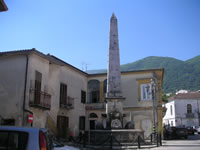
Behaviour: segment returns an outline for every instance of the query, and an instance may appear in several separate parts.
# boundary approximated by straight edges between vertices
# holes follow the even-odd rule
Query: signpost
[[[33,114],[29,114],[28,118],[28,122],[32,124],[31,125],[32,127],[33,119]]]

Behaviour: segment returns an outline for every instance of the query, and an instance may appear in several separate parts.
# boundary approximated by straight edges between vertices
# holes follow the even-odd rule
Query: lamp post
[[[156,131],[158,124],[157,126],[158,121],[157,123],[158,120],[157,115],[157,93],[158,89],[157,84],[158,86],[156,75],[154,71],[153,74],[153,78],[151,80],[151,85],[152,89],[151,87],[152,92],[152,96],[153,110],[153,132],[155,137],[156,133]]]

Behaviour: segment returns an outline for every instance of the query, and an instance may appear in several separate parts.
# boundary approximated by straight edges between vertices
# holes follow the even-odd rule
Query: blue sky
[[[80,69],[85,68],[83,64],[87,64],[87,69],[103,69],[107,68],[108,56],[109,28],[110,18],[113,12],[114,12],[118,19],[119,41],[121,64],[129,63],[150,56],[162,56],[173,57],[182,60],[186,60],[200,54],[200,0],[31,0],[4,0],[8,7],[8,11],[0,14],[0,28],[1,32],[0,41],[0,51],[5,51],[35,48],[45,54],[49,53]]]

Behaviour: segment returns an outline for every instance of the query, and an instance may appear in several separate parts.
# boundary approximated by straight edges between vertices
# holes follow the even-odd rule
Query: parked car
[[[196,128],[198,134],[200,134],[200,126],[198,128],[197,126],[197,130]]]
[[[194,135],[195,131],[196,132],[198,131],[193,127],[187,127],[188,133],[188,135]]]
[[[34,128],[23,127],[5,126],[0,126],[0,150],[2,149],[3,150],[51,150],[53,149],[53,145],[51,139],[50,140],[48,129]]]
[[[168,139],[166,140],[171,139],[176,139],[183,138],[187,139],[188,135],[188,131],[187,128],[181,127],[165,127],[164,130],[164,139]]]

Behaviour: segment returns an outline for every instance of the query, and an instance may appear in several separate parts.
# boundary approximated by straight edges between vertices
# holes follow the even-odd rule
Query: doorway
[[[90,120],[90,130],[95,130],[95,122],[97,121],[93,120]]]
[[[67,138],[67,130],[69,126],[69,118],[65,116],[57,116],[57,126],[58,136],[61,138],[65,138],[63,139]]]

